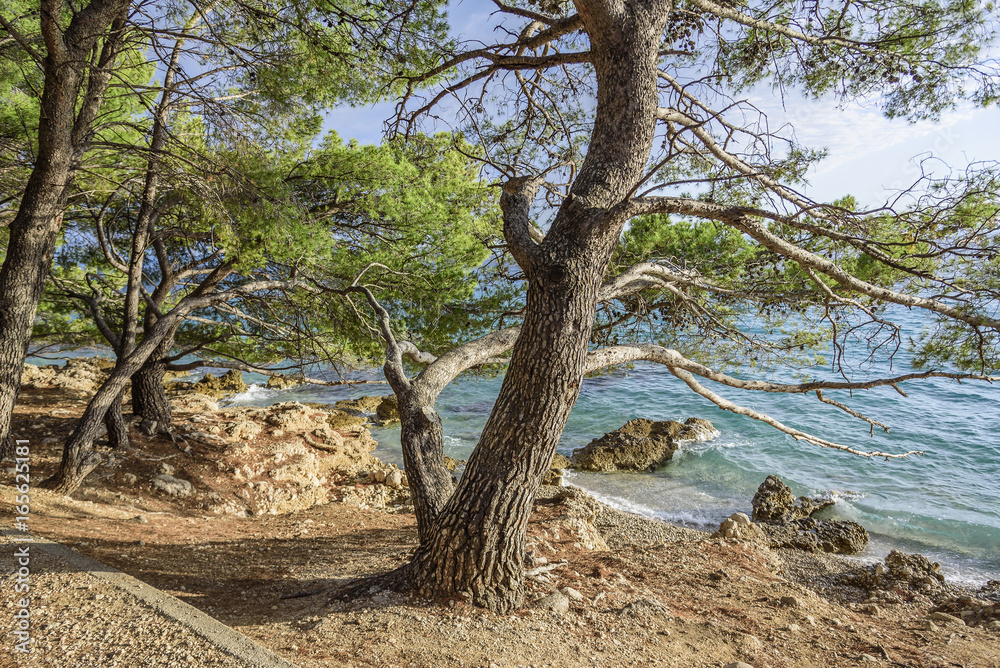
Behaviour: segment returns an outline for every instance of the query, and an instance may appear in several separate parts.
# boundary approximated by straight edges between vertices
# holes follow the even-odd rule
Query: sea
[[[776,474],[798,495],[836,501],[819,517],[855,520],[867,528],[872,542],[856,558],[866,563],[881,560],[891,549],[920,553],[941,564],[948,581],[977,587],[1000,577],[1000,384],[939,379],[913,381],[900,385],[907,397],[890,387],[855,392],[829,391],[823,394],[891,427],[888,434],[838,410],[809,395],[786,395],[712,387],[718,394],[806,432],[860,449],[899,452],[918,450],[925,454],[904,459],[869,459],[797,441],[761,422],[722,410],[695,393],[663,367],[643,363],[585,380],[557,449],[566,456],[634,418],[681,421],[692,416],[710,420],[720,434],[709,441],[684,443],[668,464],[651,473],[595,473],[568,471],[563,482],[584,489],[608,505],[679,525],[712,531],[733,512],[750,513],[753,494],[768,475]],[[497,396],[502,377],[457,379],[443,391],[436,405],[443,422],[446,454],[460,461],[469,458]],[[388,385],[326,387],[306,386],[284,390],[265,389],[265,376],[243,374],[251,389],[229,400],[237,405],[264,405],[284,401],[334,402],[341,399],[389,393]],[[402,468],[398,425],[372,430],[379,443],[375,455]],[[892,367],[875,365],[870,374],[911,372],[906,353],[899,353]],[[378,379],[378,372],[358,372],[357,378]],[[815,375],[833,378],[829,369],[819,368]]]

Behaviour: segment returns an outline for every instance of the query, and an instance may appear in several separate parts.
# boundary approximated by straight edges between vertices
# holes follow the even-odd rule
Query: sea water
[[[866,560],[882,559],[891,548],[920,553],[941,564],[950,581],[979,585],[1000,575],[1000,386],[977,382],[936,379],[912,381],[902,385],[906,398],[889,386],[859,392],[827,391],[825,395],[891,427],[889,435],[877,427],[872,437],[868,424],[818,401],[815,395],[786,395],[721,388],[705,381],[714,391],[736,403],[767,414],[789,426],[856,449],[892,452],[921,451],[925,454],[907,459],[869,459],[800,442],[761,422],[722,410],[695,393],[663,367],[644,364],[585,380],[557,449],[566,455],[635,418],[675,421],[697,416],[712,421],[721,434],[710,441],[684,443],[668,464],[653,473],[606,473],[566,472],[565,483],[583,488],[610,505],[674,523],[709,530],[733,512],[750,512],[752,495],[767,475],[778,474],[796,494],[836,500],[822,517],[853,519],[867,528],[873,540],[860,558]],[[436,407],[443,419],[446,454],[460,460],[469,458],[495,400],[502,379],[459,379],[443,390]],[[388,387],[328,388],[311,386],[280,391],[255,389],[234,399],[236,403],[264,404],[290,400],[332,402],[344,398],[388,393]],[[402,466],[398,426],[374,429],[380,459]],[[898,375],[909,371],[904,354],[896,359],[894,368],[876,367],[872,372]]]

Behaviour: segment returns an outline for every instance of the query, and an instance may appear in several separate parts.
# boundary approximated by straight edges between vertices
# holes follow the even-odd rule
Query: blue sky
[[[831,100],[809,100],[786,95],[783,100],[769,89],[761,88],[744,95],[746,99],[767,113],[772,128],[790,122],[800,142],[813,148],[827,148],[829,157],[810,171],[806,193],[817,200],[832,200],[848,194],[854,195],[863,206],[875,207],[883,203],[894,191],[910,186],[920,175],[919,161],[942,176],[949,169],[960,171],[971,162],[1000,160],[1000,108],[981,109],[964,106],[945,114],[940,120],[912,123],[884,118],[875,104],[841,106]],[[330,111],[325,127],[336,129],[343,138],[353,137],[366,144],[381,141],[384,121],[393,115],[394,103],[384,103],[365,109],[344,108]],[[453,34],[468,39],[477,36],[487,40],[498,23],[493,4],[482,0],[452,2],[449,11]]]

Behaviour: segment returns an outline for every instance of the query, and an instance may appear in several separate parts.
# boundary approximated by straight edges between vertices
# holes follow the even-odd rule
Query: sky
[[[772,128],[789,121],[794,127],[798,140],[806,146],[827,149],[828,157],[810,171],[804,192],[815,200],[830,201],[851,194],[865,207],[877,207],[892,197],[893,192],[910,186],[921,175],[921,162],[938,176],[960,171],[972,162],[1000,160],[1000,108],[982,109],[965,106],[945,113],[940,120],[910,123],[903,119],[887,120],[875,105],[850,105],[842,107],[832,100],[809,100],[786,94],[783,99],[768,88],[761,87],[745,94],[744,98],[766,112]],[[383,122],[392,115],[395,103],[385,103],[362,109],[343,108],[331,111],[327,116],[326,127],[335,129],[344,138],[353,137],[364,143],[378,143],[382,138]],[[449,15],[454,36],[488,39],[498,22],[492,15],[493,4],[482,0],[464,0],[450,4]]]

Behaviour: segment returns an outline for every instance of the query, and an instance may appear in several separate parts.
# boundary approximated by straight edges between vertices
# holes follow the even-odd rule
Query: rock
[[[191,392],[190,394],[185,394],[171,398],[171,406],[173,410],[183,412],[204,413],[215,412],[219,411],[218,403],[206,395]],[[190,383],[179,383],[176,385],[183,385],[190,386],[194,384]]]
[[[593,441],[583,448],[573,450],[572,464],[577,468],[590,471],[607,472],[619,470],[652,471],[669,461],[678,447],[675,438],[685,427],[677,421],[654,422],[643,418],[628,421],[624,426]]]
[[[860,658],[862,662],[869,663],[878,663],[879,659],[871,655],[865,654],[861,654]]]
[[[175,472],[175,467],[165,462],[160,464],[159,469],[160,473],[168,475],[173,476]]]
[[[944,575],[940,572],[940,565],[919,554],[908,554],[893,549],[883,563],[856,568],[847,575],[848,583],[869,591],[891,591],[900,589],[923,590],[940,587],[945,581]]]
[[[257,437],[264,428],[259,422],[251,420],[225,423],[221,426],[227,435],[234,439],[249,441]]]
[[[561,591],[570,601],[579,602],[585,601],[585,597],[578,591],[570,587],[564,587]]]
[[[949,624],[964,624],[963,620],[952,615],[942,612],[933,612],[927,615],[926,619],[933,621],[936,621]]]
[[[393,470],[387,474],[385,478],[385,485],[394,489],[400,489],[403,485],[403,474],[398,470]]]
[[[921,628],[924,630],[933,632],[939,630],[939,628],[933,621],[929,620],[924,620],[921,624]]]
[[[382,396],[367,396],[356,399],[338,401],[333,406],[337,410],[360,416],[370,415],[376,413],[378,407],[386,397]]]
[[[758,526],[752,523],[747,515],[743,513],[735,513],[721,523],[719,529],[711,536],[714,538],[726,538],[744,541],[760,545],[769,545],[769,539],[763,530]]]
[[[126,485],[133,486],[137,484],[138,480],[137,476],[131,473],[125,473],[121,476],[123,481]]]
[[[795,608],[800,607],[801,603],[796,597],[792,596],[783,596],[778,600],[783,606]]]
[[[557,613],[563,614],[568,612],[570,599],[567,595],[557,591],[537,599],[532,603],[532,607],[545,610],[550,610]]]
[[[216,398],[220,398],[234,394],[245,392],[248,388],[243,379],[242,373],[238,370],[233,369],[218,377],[210,373],[206,373],[202,379],[193,384],[194,391]]]
[[[782,482],[778,476],[771,475],[760,485],[752,501],[754,521],[785,522],[809,517],[817,511],[834,504],[833,500],[819,501],[805,497],[801,497],[796,501],[789,487]]]
[[[299,386],[303,383],[302,379],[287,375],[283,375],[281,376],[271,376],[266,383],[265,387],[269,389],[286,389]]]
[[[45,387],[52,386],[79,392],[93,392],[103,383],[109,372],[114,366],[114,361],[109,359],[97,357],[68,358],[64,366],[54,365],[37,366],[28,364],[24,365],[21,377],[21,384],[26,386]]]
[[[739,661],[726,664],[724,668],[754,668],[752,665]]]
[[[451,472],[455,471],[459,465],[464,465],[466,462],[466,460],[457,460],[446,455],[444,455],[444,464],[446,469]]]
[[[365,418],[342,410],[334,410],[329,412],[327,419],[327,423],[334,429],[339,429],[344,427],[357,426],[363,426],[367,423]]]
[[[822,521],[811,518],[804,518],[781,524],[762,523],[758,525],[766,533],[770,548],[795,548],[814,552],[819,551],[838,554],[855,554],[863,550],[869,542],[869,535],[863,526],[850,520],[828,520]]]
[[[683,428],[674,439],[679,442],[690,441],[706,441],[719,436],[721,432],[715,428],[713,424],[708,420],[692,417],[685,420]]]
[[[380,421],[384,425],[400,420],[398,401],[397,397],[393,394],[383,398],[376,408],[376,414]]]
[[[555,453],[549,469],[543,477],[542,484],[553,486],[562,486],[563,478],[563,470],[572,466],[570,459],[559,453]]]
[[[165,474],[156,475],[152,480],[153,487],[171,496],[184,497],[191,495],[194,490],[192,484],[188,481]]]

